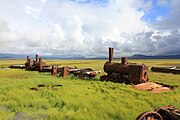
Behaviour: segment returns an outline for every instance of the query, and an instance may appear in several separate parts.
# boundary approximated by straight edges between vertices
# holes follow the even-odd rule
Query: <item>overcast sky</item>
[[[180,0],[0,0],[0,53],[30,54],[51,55],[81,55],[87,57],[107,56],[108,47],[115,47],[115,54],[116,57],[137,54],[151,55],[180,54]]]

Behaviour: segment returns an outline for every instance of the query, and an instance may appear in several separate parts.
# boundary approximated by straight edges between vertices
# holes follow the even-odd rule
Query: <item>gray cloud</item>
[[[180,46],[179,48],[180,44],[180,31],[176,30],[172,30],[169,35],[163,36],[164,37],[156,36],[158,37],[157,42],[157,44],[156,49],[157,49],[159,54],[168,54],[172,55],[176,54],[180,54]]]
[[[168,5],[171,10],[166,19],[164,19],[157,23],[156,26],[153,26],[157,29],[163,30],[167,30],[180,29],[180,21],[179,23],[180,19],[180,13],[179,15],[180,11],[179,7],[180,5],[180,1],[178,0],[171,0]]]

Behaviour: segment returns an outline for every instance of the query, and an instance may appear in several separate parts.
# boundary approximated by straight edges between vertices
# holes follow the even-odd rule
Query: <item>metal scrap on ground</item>
[[[179,74],[180,74],[180,67],[175,66],[173,67],[153,67],[152,66],[151,71],[156,72],[168,73]]]
[[[137,120],[180,120],[180,110],[172,106],[163,106],[161,107],[160,107],[154,110],[155,111],[145,112],[141,113],[136,119]]]

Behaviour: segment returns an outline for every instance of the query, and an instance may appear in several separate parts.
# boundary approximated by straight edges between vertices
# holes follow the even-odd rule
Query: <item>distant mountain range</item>
[[[41,57],[45,59],[85,59],[85,57],[78,55],[39,55],[39,57]],[[12,59],[17,58],[26,58],[26,56],[29,56],[31,58],[35,58],[35,54],[12,54],[6,53],[8,54],[4,53],[0,53],[0,58],[6,58],[7,60],[7,58],[11,59],[12,57]]]
[[[25,58],[26,55],[20,54],[11,54],[7,53],[9,54],[4,53],[0,53],[0,58]]]
[[[180,59],[180,55],[162,55],[150,56],[139,54],[134,55],[127,58],[131,59]],[[46,55],[42,56],[39,56],[45,59],[89,59],[84,57],[85,56],[73,55],[74,56],[70,55],[66,56],[68,55]],[[0,53],[0,58],[13,58],[11,59],[16,58],[26,58],[26,56],[28,55],[22,54],[12,54]],[[30,54],[30,55],[27,56],[30,56],[30,58],[35,58],[35,55]],[[90,58],[93,59],[105,59],[104,57],[100,58],[99,57],[97,58]]]
[[[150,56],[138,54],[134,55],[128,58],[135,59],[180,59],[180,55],[160,55]]]

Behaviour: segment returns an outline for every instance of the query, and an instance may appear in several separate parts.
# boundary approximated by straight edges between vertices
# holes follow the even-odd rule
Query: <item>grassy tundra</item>
[[[180,75],[168,74],[160,73],[156,73],[149,71],[149,77],[150,81],[160,82],[174,86],[178,86],[173,91],[169,92],[153,93],[146,91],[142,91],[134,90],[131,85],[127,85],[123,84],[108,82],[103,82],[99,81],[99,76],[106,73],[103,72],[94,79],[81,80],[76,78],[72,76],[63,79],[59,77],[54,77],[47,73],[42,73],[23,70],[11,69],[4,69],[0,71],[0,119],[67,119],[102,120],[133,120],[141,113],[145,111],[150,111],[160,106],[167,105],[172,105],[180,109]],[[56,65],[84,67],[90,67],[94,69],[101,70],[104,64],[105,60],[44,60],[49,65]],[[175,66],[180,65],[180,60],[129,60],[129,62],[144,63],[150,67],[153,66]],[[25,60],[0,60],[0,68],[7,66],[11,64],[23,64]],[[39,91],[30,90],[31,87],[36,87]],[[37,87],[40,84],[44,84],[46,87]],[[63,85],[61,86],[55,86],[57,85]]]

